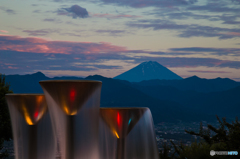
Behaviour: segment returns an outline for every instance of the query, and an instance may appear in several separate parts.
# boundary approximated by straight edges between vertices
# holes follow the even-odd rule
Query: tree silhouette
[[[203,129],[203,126],[201,122],[200,124],[200,128],[198,133],[197,133],[193,131],[189,131],[185,130],[188,134],[197,136],[201,138],[200,142],[195,141],[189,146],[187,146],[181,143],[177,146],[176,144],[171,141],[172,144],[174,148],[174,153],[170,155],[170,154],[163,154],[164,151],[168,152],[170,148],[165,145],[164,148],[163,152],[160,152],[160,155],[161,159],[226,159],[239,158],[239,155],[225,156],[216,155],[211,157],[210,152],[211,150],[218,151],[235,151],[240,152],[240,124],[237,117],[235,121],[231,122],[233,123],[227,123],[226,118],[222,118],[222,120],[217,116],[216,116],[219,123],[219,127],[215,128],[214,126],[210,125],[207,126],[207,129]]]
[[[233,120],[231,124],[226,121],[226,118],[222,118],[222,121],[220,120],[218,116],[217,117],[218,121],[220,125],[219,128],[216,128],[211,125],[208,125],[208,129],[204,131],[202,127],[202,125],[200,125],[200,129],[199,133],[196,133],[192,131],[190,131],[184,130],[189,134],[198,136],[204,139],[204,141],[210,145],[211,146],[218,144],[224,144],[225,146],[225,151],[239,151],[240,149],[240,124],[237,117],[236,118],[235,123]],[[210,130],[214,135],[211,136]]]
[[[10,91],[9,89],[10,85],[9,84],[5,82],[5,75],[4,77],[1,73],[0,75],[0,151],[3,147],[4,140],[8,140],[13,137],[12,136],[11,124],[10,117],[6,101],[5,96],[8,93],[12,93],[11,89]],[[0,158],[3,158],[7,156],[7,152],[3,152],[5,153],[0,154]]]

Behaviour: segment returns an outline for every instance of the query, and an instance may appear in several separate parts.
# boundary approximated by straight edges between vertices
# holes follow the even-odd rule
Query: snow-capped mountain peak
[[[132,82],[139,82],[144,80],[159,79],[164,79],[168,80],[175,79],[182,79],[182,78],[167,68],[155,61],[146,61],[148,62],[144,62],[133,68],[113,78],[115,79],[119,79],[126,80]]]

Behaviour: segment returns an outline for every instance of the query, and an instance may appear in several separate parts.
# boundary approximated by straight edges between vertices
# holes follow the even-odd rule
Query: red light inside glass
[[[70,93],[70,101],[74,101],[75,100],[76,92],[75,90],[71,90]]]
[[[120,127],[120,116],[118,112],[117,114],[117,122]]]
[[[34,114],[34,118],[36,119],[37,118],[39,113],[38,112],[37,110]]]

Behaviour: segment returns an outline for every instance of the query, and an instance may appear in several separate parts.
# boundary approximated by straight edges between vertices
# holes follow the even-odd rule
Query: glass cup
[[[159,157],[158,153],[156,140],[155,135],[151,112],[148,108],[100,108],[100,118],[101,116],[100,125],[100,137],[101,159],[158,159]]]
[[[53,159],[55,156],[55,142],[52,129],[51,121],[44,95],[42,94],[7,94],[6,97],[10,114],[12,126],[13,136],[14,145],[15,159]]]
[[[39,82],[44,92],[49,109],[58,146],[58,152],[61,158],[62,159],[98,159],[99,157],[98,127],[99,123],[99,118],[100,96],[102,83],[99,81],[73,80],[54,80],[50,81],[41,81]]]

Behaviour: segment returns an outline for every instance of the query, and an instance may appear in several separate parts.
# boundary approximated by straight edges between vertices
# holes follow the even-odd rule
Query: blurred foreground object
[[[53,159],[55,156],[55,144],[50,117],[48,111],[46,102],[43,94],[7,94],[6,97],[10,113],[12,125],[14,143],[15,159]]]
[[[100,115],[102,120],[100,120],[100,139],[101,159],[157,159],[159,158],[156,141],[154,129],[154,125],[152,119],[151,111],[147,108],[100,108]]]
[[[58,151],[60,155],[61,159],[95,159],[99,158],[99,149],[98,134],[100,98],[102,82],[97,81],[61,80],[55,80],[53,81],[41,81],[39,82],[43,89],[47,102],[51,116],[55,136],[59,147]]]

